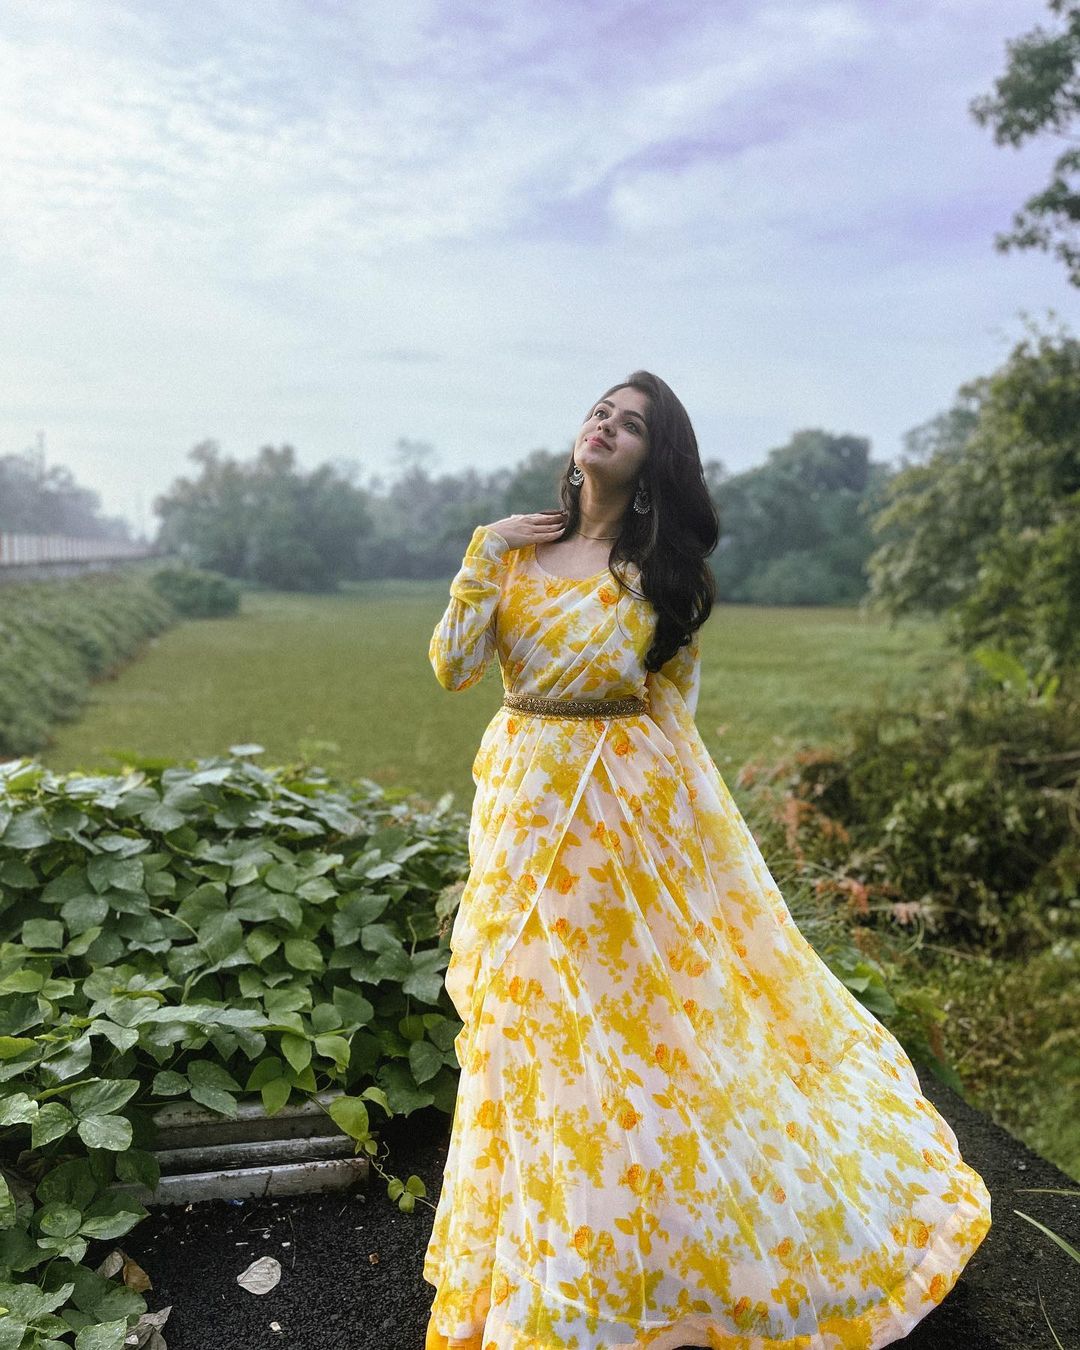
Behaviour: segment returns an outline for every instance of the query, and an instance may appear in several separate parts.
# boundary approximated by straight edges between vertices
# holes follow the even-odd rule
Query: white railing
[[[151,545],[123,540],[77,538],[59,535],[39,535],[5,532],[0,532],[0,567],[6,567],[71,562],[117,561],[152,556],[156,551]]]

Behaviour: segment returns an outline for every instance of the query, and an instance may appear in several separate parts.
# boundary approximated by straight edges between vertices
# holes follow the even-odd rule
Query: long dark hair
[[[695,434],[685,408],[668,385],[653,373],[639,369],[600,396],[604,398],[627,386],[640,392],[647,398],[646,422],[649,435],[649,450],[640,475],[652,507],[643,515],[628,505],[609,556],[609,566],[621,588],[649,600],[658,615],[653,641],[644,659],[647,671],[659,670],[708,618],[715,600],[715,577],[705,558],[716,548],[721,525],[706,484]],[[568,515],[564,538],[577,531],[580,519],[580,488],[568,479],[574,461],[572,454],[560,482],[560,497]],[[641,592],[636,591],[617,569],[618,562],[634,562],[640,570]]]

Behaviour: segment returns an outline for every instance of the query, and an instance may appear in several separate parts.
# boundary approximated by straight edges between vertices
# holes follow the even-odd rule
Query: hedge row
[[[89,697],[91,682],[109,675],[138,652],[144,642],[183,616],[235,612],[240,592],[223,578],[188,569],[169,567],[150,572],[139,570],[91,574],[73,578],[0,585],[0,757],[34,753],[48,744],[53,726],[76,717]]]

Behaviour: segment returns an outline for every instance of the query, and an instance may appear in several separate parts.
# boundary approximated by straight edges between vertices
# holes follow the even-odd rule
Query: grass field
[[[448,600],[448,583],[406,582],[363,583],[332,597],[246,591],[239,617],[184,622],[157,638],[118,678],[95,685],[92,702],[77,722],[58,728],[55,742],[40,758],[54,769],[113,768],[126,755],[179,758],[218,754],[234,743],[254,741],[266,747],[264,762],[287,762],[303,755],[344,778],[363,776],[435,797],[450,789],[463,810],[472,799],[471,766],[483,729],[499,704],[502,682],[495,664],[473,689],[452,694],[439,687],[427,658],[429,638]],[[851,609],[717,606],[703,630],[702,685],[696,722],[728,785],[745,760],[774,754],[799,739],[820,740],[831,735],[837,710],[924,682],[946,660],[936,624],[906,624],[894,630]]]

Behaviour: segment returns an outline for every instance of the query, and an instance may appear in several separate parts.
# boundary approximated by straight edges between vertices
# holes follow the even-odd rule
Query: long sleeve
[[[695,629],[692,635],[690,643],[679,648],[675,654],[660,668],[660,672],[676,685],[692,717],[695,715],[700,687],[700,629]]]
[[[457,691],[471,686],[481,678],[495,649],[495,615],[511,547],[501,534],[481,524],[474,530],[461,566],[450,585],[450,602],[434,630],[429,646],[429,658],[439,683],[448,690]]]

